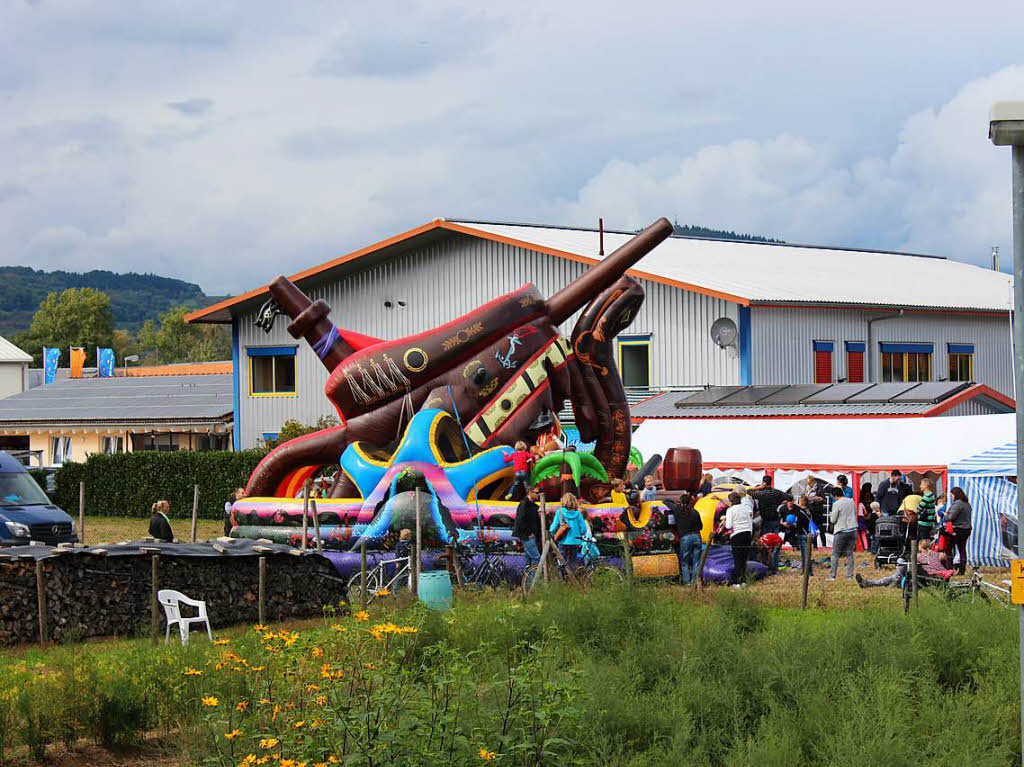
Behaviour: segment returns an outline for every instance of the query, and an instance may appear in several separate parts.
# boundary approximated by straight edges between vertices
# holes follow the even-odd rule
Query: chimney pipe
[[[995,271],[999,271],[1000,267],[999,256],[999,250],[998,246],[993,246],[991,255],[992,261],[992,269]]]
[[[603,225],[603,218],[599,217],[599,255],[603,257],[604,255]]]

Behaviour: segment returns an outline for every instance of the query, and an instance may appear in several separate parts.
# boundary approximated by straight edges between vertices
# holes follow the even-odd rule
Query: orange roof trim
[[[538,252],[576,262],[591,265],[598,264],[601,260],[539,245],[528,241],[501,236],[469,226],[440,219],[432,221],[348,254],[288,276],[292,282],[298,282],[433,230],[443,229]],[[654,282],[749,306],[751,302],[747,298],[656,275],[640,270],[630,269],[627,274]],[[201,322],[210,315],[267,293],[267,285],[258,288],[190,313],[185,318],[186,322]]]
[[[229,361],[216,361],[214,362],[192,363],[131,367],[127,368],[127,377],[135,377],[195,375],[233,374],[233,363]]]

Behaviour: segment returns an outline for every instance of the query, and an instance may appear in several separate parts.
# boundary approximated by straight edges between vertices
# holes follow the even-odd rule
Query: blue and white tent
[[[973,530],[967,544],[968,563],[972,565],[1007,566],[1015,555],[1018,525],[1017,485],[1008,478],[1017,474],[1017,444],[1010,442],[949,464],[949,487],[962,487],[971,503]]]

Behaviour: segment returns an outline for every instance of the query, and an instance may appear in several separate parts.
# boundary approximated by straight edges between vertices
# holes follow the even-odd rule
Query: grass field
[[[105,641],[50,649],[26,648],[0,655],[0,761],[46,756],[74,764],[102,763],[104,749],[129,749],[120,763],[232,765],[265,763],[382,765],[399,764],[609,765],[613,767],[691,764],[741,766],[968,764],[999,767],[1020,761],[1015,612],[993,606],[953,604],[923,596],[920,609],[904,617],[896,588],[865,591],[815,575],[809,611],[792,608],[800,580],[794,573],[739,591],[714,587],[701,592],[661,583],[583,593],[556,585],[530,596],[460,594],[455,609],[437,615],[388,597],[364,616],[341,615],[255,631],[249,626],[226,631],[215,646],[199,638],[189,647],[155,647],[146,640]]]
[[[149,519],[99,516],[85,516],[85,540],[88,545],[105,544],[129,540],[138,540],[148,536]],[[203,540],[223,535],[223,523],[218,520],[207,520],[199,519],[198,523],[197,538]],[[171,521],[173,531],[177,540],[189,540],[191,520],[176,519]]]

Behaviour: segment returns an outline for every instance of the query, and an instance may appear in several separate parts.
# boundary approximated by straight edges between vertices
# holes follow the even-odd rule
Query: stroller
[[[886,516],[878,519],[875,526],[875,536],[877,543],[877,551],[874,562],[876,568],[886,565],[895,565],[901,557],[909,557],[908,548],[908,527],[905,521],[899,516]]]

